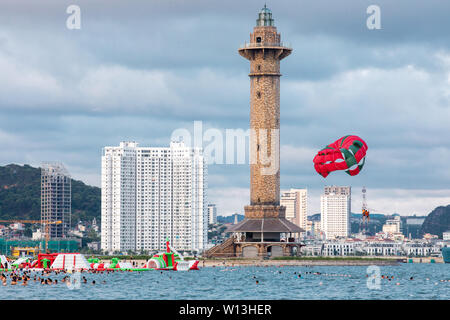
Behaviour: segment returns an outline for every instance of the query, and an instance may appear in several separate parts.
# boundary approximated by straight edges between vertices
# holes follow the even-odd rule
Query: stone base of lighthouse
[[[285,207],[278,205],[249,205],[244,207],[245,213],[245,218],[240,222],[230,227],[227,231],[233,234],[225,242],[212,248],[205,253],[205,257],[220,257],[224,258],[229,257],[257,258],[298,255],[303,244],[295,240],[299,233],[304,232],[301,228],[289,221],[285,217]]]

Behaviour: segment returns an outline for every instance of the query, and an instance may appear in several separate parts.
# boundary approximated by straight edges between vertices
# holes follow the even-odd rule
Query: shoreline
[[[285,266],[365,266],[374,265],[385,266],[389,265],[393,266],[397,266],[402,263],[393,259],[380,260],[374,259],[368,259],[354,260],[350,259],[334,260],[305,259],[297,260],[272,260],[250,259],[200,259],[198,267],[263,267],[276,266],[280,267]],[[137,259],[127,259],[126,262],[135,262],[137,266],[142,266],[148,261]],[[109,260],[100,260],[104,263],[109,262]]]
[[[311,267],[316,266],[369,266],[373,265],[380,266],[399,266],[403,264],[445,264],[442,257],[431,258],[431,257],[416,258],[402,257],[397,257],[336,257],[291,257],[270,259],[250,258],[199,258],[198,268],[231,267],[274,267],[297,266]],[[134,268],[142,268],[148,261],[141,258],[127,259],[119,259],[124,262],[129,262],[133,264]],[[103,259],[99,259],[99,263],[110,263],[111,259]],[[187,261],[194,260],[188,257]]]
[[[214,259],[200,259],[199,266],[211,267],[214,266],[225,266],[229,267],[236,266],[367,266],[371,265],[386,266],[398,266],[404,263],[437,264],[443,264],[444,262],[442,257],[434,257],[412,258],[400,256],[393,257],[314,257],[300,257],[296,259],[272,259],[266,260],[260,259],[226,258],[222,259],[218,258]]]
[[[292,260],[270,260],[248,259],[244,260],[220,259],[216,259],[214,260],[200,260],[199,267],[243,267],[241,266],[250,267],[264,267],[275,266],[279,267],[288,266],[362,266],[377,265],[384,266],[389,265],[396,266],[402,264],[396,260],[374,260],[370,259],[360,260],[317,260],[312,259]]]
[[[199,258],[199,267],[232,267],[245,266],[243,267],[258,266],[262,267],[271,266],[354,266],[368,266],[372,265],[385,266],[398,266],[404,263],[416,263],[430,264],[433,259],[435,264],[440,264],[444,263],[442,257],[432,258],[428,257],[420,258],[396,257],[369,257],[365,258],[357,257],[346,257],[342,258],[338,257],[333,258],[319,257],[313,257],[311,258],[305,257],[294,259],[270,259],[266,260],[255,258]],[[138,266],[142,266],[148,261],[141,259],[120,259],[123,261],[134,263]],[[101,259],[99,263],[105,263],[110,262],[110,259]],[[193,260],[188,258],[187,260]]]

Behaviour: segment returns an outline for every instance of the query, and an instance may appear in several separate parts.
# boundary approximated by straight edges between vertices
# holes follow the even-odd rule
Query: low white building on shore
[[[325,243],[323,247],[323,251],[322,255],[327,256],[349,256],[354,255],[355,251],[355,247],[354,243],[346,242],[332,242],[328,243]]]
[[[376,239],[373,237],[366,239],[351,239],[336,240],[314,241],[308,242],[302,249],[302,254],[306,256],[357,256],[361,255],[368,256],[413,256],[422,257],[434,255],[439,255],[442,246],[445,241],[437,242],[422,242],[418,241],[414,242],[397,241],[386,239]]]
[[[450,241],[450,229],[449,231],[443,232],[443,240],[448,241]]]
[[[384,241],[382,242],[369,242],[364,245],[363,249],[366,254],[372,256],[394,256],[401,255],[402,253],[401,242],[388,241]]]

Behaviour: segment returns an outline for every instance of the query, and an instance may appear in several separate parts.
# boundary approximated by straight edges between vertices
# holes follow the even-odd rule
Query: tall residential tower
[[[65,238],[70,227],[71,223],[71,177],[62,163],[43,163],[41,169],[41,221],[52,221],[50,222],[62,221],[62,224],[48,224],[48,230],[50,238]]]
[[[121,142],[119,147],[104,147],[102,161],[102,210],[101,233],[101,249],[109,252],[120,251],[151,251],[164,249],[166,238],[170,240],[172,245],[179,250],[194,251],[200,251],[204,249],[207,242],[207,228],[208,218],[206,205],[207,173],[206,163],[201,149],[187,147],[181,142],[172,142],[169,148],[154,148],[138,147],[137,142]]]
[[[301,228],[307,230],[307,189],[289,189],[291,190],[282,192],[280,201],[281,205],[286,207],[286,219],[292,222]]]
[[[216,224],[217,222],[217,208],[215,204],[208,204],[207,208],[208,210],[208,223],[211,224]]]
[[[350,221],[351,207],[351,187],[347,186],[325,186],[324,193],[321,197],[321,230],[325,233],[326,239],[345,238],[349,236],[351,229]]]

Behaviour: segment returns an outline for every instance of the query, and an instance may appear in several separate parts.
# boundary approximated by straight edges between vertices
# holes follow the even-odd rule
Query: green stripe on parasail
[[[344,156],[344,159],[346,163],[348,168],[350,168],[354,165],[357,164],[356,158],[355,157],[351,152],[346,149],[342,148],[340,150]]]

